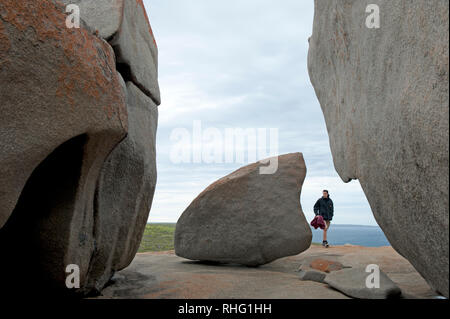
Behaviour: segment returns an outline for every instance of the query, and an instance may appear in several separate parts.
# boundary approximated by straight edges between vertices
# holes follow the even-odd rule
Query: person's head
[[[323,196],[324,198],[328,198],[329,194],[328,190],[323,190]]]

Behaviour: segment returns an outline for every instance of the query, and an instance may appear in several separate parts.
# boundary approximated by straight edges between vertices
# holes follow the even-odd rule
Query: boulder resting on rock
[[[256,266],[268,263],[280,257],[299,254],[311,245],[312,233],[300,206],[300,192],[306,173],[306,167],[301,153],[292,153],[278,156],[278,168],[274,174],[260,174],[260,169],[266,165],[261,161],[241,168],[210,185],[195,199],[183,213],[177,223],[175,233],[175,252],[178,256],[194,260],[234,263],[252,266]]]

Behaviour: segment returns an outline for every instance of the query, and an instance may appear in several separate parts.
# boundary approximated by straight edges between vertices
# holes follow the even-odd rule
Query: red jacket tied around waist
[[[325,223],[323,217],[320,215],[316,215],[318,216],[315,216],[313,220],[312,220],[310,224],[316,229],[320,227],[322,229],[326,228],[325,227]]]

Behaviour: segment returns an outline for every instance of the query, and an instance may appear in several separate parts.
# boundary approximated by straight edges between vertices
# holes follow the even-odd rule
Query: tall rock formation
[[[328,1],[316,0],[313,31],[310,43],[308,60],[309,74],[324,113],[335,167],[344,182],[359,179],[376,219],[394,248],[409,260],[428,282],[439,292],[448,297],[449,271],[449,83],[448,49],[449,31],[449,9],[447,0],[397,0],[332,0]],[[378,5],[380,21],[379,28],[368,28],[366,22],[376,22],[376,10],[368,4]]]
[[[100,291],[114,273],[128,265],[136,253],[147,219],[156,182],[155,139],[157,124],[157,106],[160,102],[157,74],[157,47],[141,0],[80,0],[76,1],[39,0],[0,0],[0,155],[0,244],[2,273],[7,275],[3,286],[11,290],[20,289],[23,284],[42,293],[73,294],[83,295]],[[65,4],[77,3],[81,10],[81,28],[68,28],[66,24],[67,13]],[[76,264],[80,271],[80,289],[66,289],[66,266]]]

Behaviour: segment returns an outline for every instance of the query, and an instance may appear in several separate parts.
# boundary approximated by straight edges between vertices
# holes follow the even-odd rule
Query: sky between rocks
[[[307,67],[308,38],[312,32],[314,8],[313,1],[285,0],[226,0],[144,0],[147,11],[159,49],[159,81],[163,103],[159,108],[159,123],[157,135],[157,159],[158,179],[149,222],[175,222],[184,210],[201,191],[214,181],[245,165],[240,163],[220,163],[176,164],[169,158],[175,142],[169,138],[174,129],[185,128],[192,133],[194,121],[201,121],[202,128],[216,127],[224,134],[226,128],[278,128],[279,140],[278,153],[302,152],[307,166],[307,173],[300,199],[305,216],[309,221],[314,216],[312,207],[324,188],[328,189],[335,205],[335,224],[346,224],[377,225],[358,180],[344,184],[334,170],[324,118],[308,76]]]

